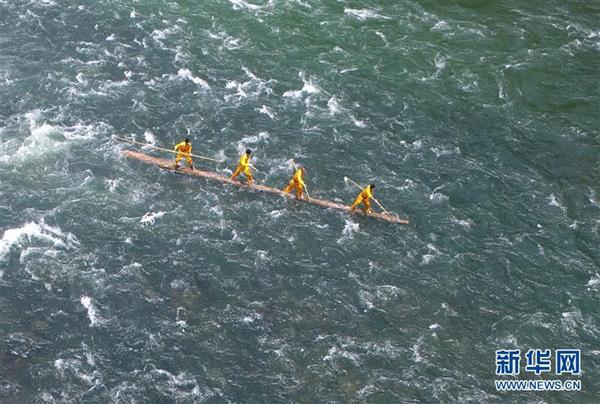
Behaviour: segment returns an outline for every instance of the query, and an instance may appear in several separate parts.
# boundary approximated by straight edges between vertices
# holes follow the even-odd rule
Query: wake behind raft
[[[231,179],[215,172],[201,170],[196,168],[192,169],[185,167],[177,169],[178,173],[204,178],[223,183],[267,193],[288,197],[291,197],[279,189],[259,184],[251,186]],[[409,224],[408,219],[402,219],[395,215],[388,213],[381,213],[373,212],[366,214],[359,210],[351,211],[350,207],[343,204],[321,199],[312,198],[297,200],[299,202],[303,202],[327,208],[335,209],[354,214],[362,215],[397,224]],[[129,150],[123,150],[122,154],[126,157],[172,171],[173,167],[173,162],[168,160]]]

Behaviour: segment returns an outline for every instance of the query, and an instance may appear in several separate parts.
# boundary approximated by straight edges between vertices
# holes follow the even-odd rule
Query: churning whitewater
[[[600,272],[599,105],[600,4],[587,1],[418,1],[144,0],[0,0],[0,403],[401,402],[599,402]],[[389,211],[411,219],[408,227],[180,174],[122,157],[125,149],[173,160],[168,153],[119,141],[115,135],[169,149],[189,137],[194,153],[219,160],[194,160],[194,166],[229,178],[246,148],[252,148],[255,183],[283,189],[294,173],[294,163],[304,166],[310,196],[349,206],[360,191],[343,178],[376,185],[374,196]],[[495,382],[508,365],[499,355],[521,351],[521,375],[509,379],[581,381],[581,391],[498,391]],[[525,370],[527,350],[580,349],[581,374],[530,373]]]

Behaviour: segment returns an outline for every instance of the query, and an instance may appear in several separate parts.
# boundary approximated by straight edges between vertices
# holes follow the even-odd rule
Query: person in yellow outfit
[[[356,207],[362,203],[364,204],[363,211],[366,215],[367,214],[371,213],[371,207],[370,200],[373,196],[373,191],[375,187],[375,184],[370,184],[362,190],[353,203],[350,208],[353,212],[356,208]]]
[[[301,168],[296,169],[295,173],[288,185],[283,191],[286,194],[290,192],[295,189],[296,191],[296,199],[303,199],[303,193],[305,188],[305,184],[303,179],[306,174],[306,171],[304,167],[299,167]]]
[[[174,147],[174,151],[178,152],[174,165],[174,170],[177,170],[179,167],[179,163],[182,158],[185,158],[187,162],[192,170],[194,169],[192,160],[191,156],[192,150],[192,146],[189,139],[187,137],[185,140],[179,143]]]
[[[243,172],[246,177],[248,186],[253,184],[253,178],[252,174],[250,170],[250,164],[249,162],[252,151],[248,148],[245,153],[240,157],[238,165],[236,169],[232,175],[230,179],[233,180],[240,174]]]

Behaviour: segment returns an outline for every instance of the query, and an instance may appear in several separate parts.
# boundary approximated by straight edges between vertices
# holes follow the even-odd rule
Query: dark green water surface
[[[441,402],[600,402],[600,198],[598,158],[600,150],[600,3],[596,1],[419,1],[207,0],[203,1],[89,0],[0,0],[0,403]],[[255,150],[258,182],[283,188],[292,174],[292,157],[307,167],[310,195],[351,203],[356,191],[343,177],[377,185],[376,196],[386,208],[412,220],[409,226],[392,225],[171,173],[121,157],[120,150],[131,147],[112,139],[116,134],[169,148],[186,136],[192,139],[195,153],[227,160],[219,164],[197,161],[197,165],[228,175],[246,146]],[[582,353],[582,392],[500,393],[495,390],[495,349],[578,348]],[[568,379],[548,373],[542,379]]]

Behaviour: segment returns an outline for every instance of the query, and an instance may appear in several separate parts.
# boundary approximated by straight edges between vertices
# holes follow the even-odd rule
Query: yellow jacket
[[[302,186],[303,188],[305,185],[303,179],[303,174],[302,169],[297,169],[293,177],[292,181]]]
[[[179,152],[182,153],[191,154],[192,150],[192,147],[191,143],[187,144],[186,145],[185,141],[178,143],[174,148],[174,150]]]
[[[243,167],[244,168],[248,168],[249,166],[249,161],[250,157],[248,154],[245,153],[240,157],[239,161],[239,165]]]
[[[373,195],[370,186],[366,186],[362,191],[360,195],[363,199],[369,199],[373,197]]]

